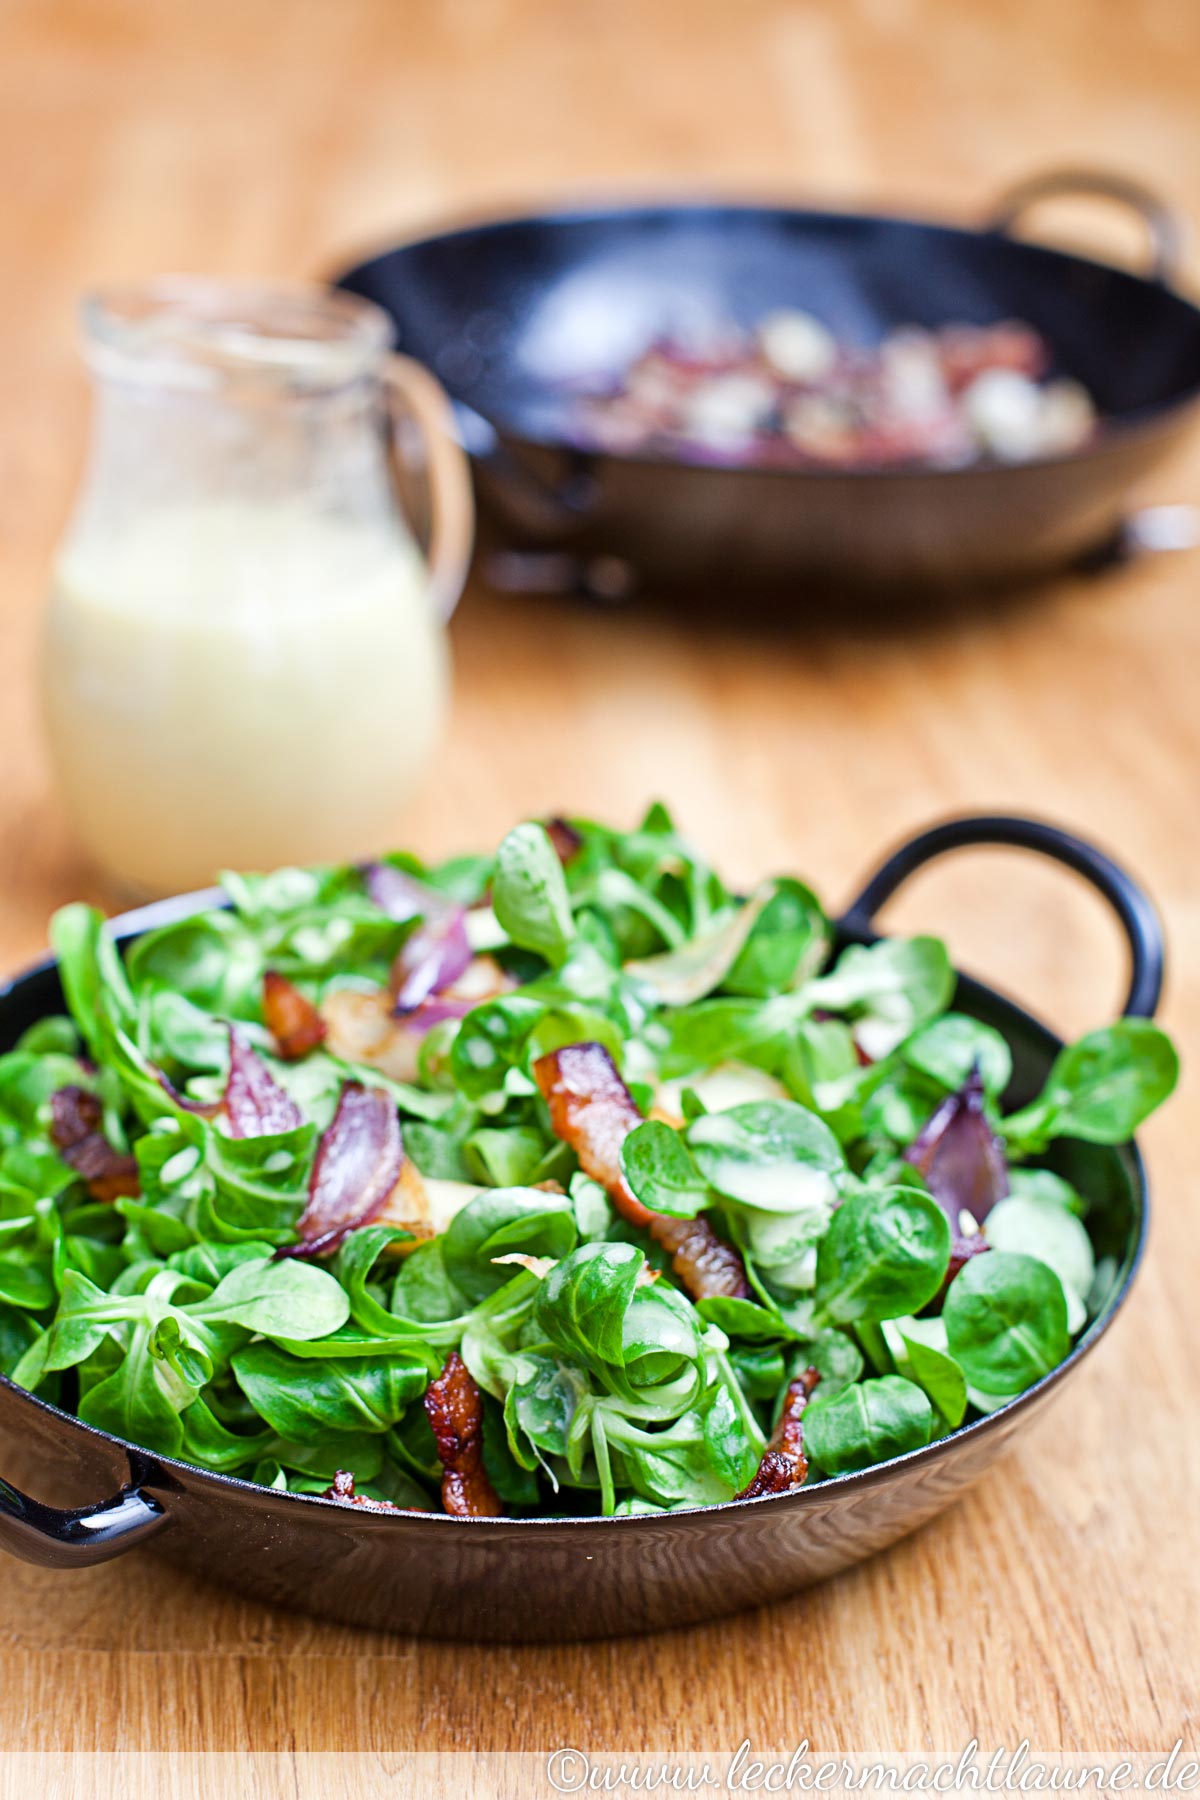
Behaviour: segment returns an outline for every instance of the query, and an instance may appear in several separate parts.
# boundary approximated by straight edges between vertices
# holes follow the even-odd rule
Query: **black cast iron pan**
[[[1182,232],[1165,207],[1136,183],[1095,173],[1063,171],[1019,184],[989,208],[978,230],[886,216],[729,204],[654,204],[519,217],[447,232],[388,251],[340,276],[341,285],[382,305],[395,320],[400,348],[428,365],[449,390],[474,465],[483,518],[507,547],[541,554],[526,565],[534,585],[574,568],[597,592],[642,584],[786,588],[800,599],[810,585],[919,587],[1012,582],[1094,556],[1119,534],[1131,489],[1172,448],[1191,420],[1200,390],[1200,309],[1176,291]],[[988,323],[1015,316],[1037,327],[1052,347],[1058,371],[1080,379],[1106,420],[1096,442],[1072,453],[1018,465],[838,471],[708,467],[659,457],[586,453],[571,447],[571,422],[559,383],[580,373],[617,375],[649,340],[698,319],[751,325],[777,306],[802,307],[848,338],[871,344],[897,324]],[[1035,200],[1080,193],[1117,201],[1143,216],[1152,248],[1146,273],[1134,273],[1018,239],[1011,230]]]
[[[168,1557],[246,1594],[358,1624],[432,1636],[519,1641],[586,1638],[690,1623],[785,1596],[880,1550],[948,1506],[1017,1438],[1075,1373],[1125,1301],[1143,1251],[1149,1201],[1137,1148],[1064,1144],[1059,1167],[1092,1201],[1087,1223],[1110,1290],[1094,1321],[1064,1363],[1021,1397],[932,1445],[869,1470],[777,1496],[670,1514],[557,1520],[498,1520],[364,1513],[321,1498],[282,1493],[149,1454],[91,1427],[0,1378],[0,1434],[9,1457],[20,1455],[38,1499],[0,1481],[0,1546],[27,1561],[69,1569],[103,1561],[151,1540]],[[1132,971],[1125,1013],[1149,1017],[1156,1007],[1162,980],[1162,937],[1152,905],[1128,875],[1095,848],[1043,823],[1009,818],[966,818],[934,827],[889,856],[838,924],[838,944],[874,941],[874,914],[913,870],[949,850],[974,845],[1011,845],[1048,856],[1078,872],[1114,906],[1128,940]],[[1014,1051],[1013,1103],[1023,1103],[1040,1089],[1059,1042],[1032,1017],[976,980],[960,977],[955,1005],[1001,1029]],[[0,990],[0,1051],[36,1019],[63,1006],[56,967],[46,962]],[[160,903],[117,922],[123,940],[213,903],[213,893]]]

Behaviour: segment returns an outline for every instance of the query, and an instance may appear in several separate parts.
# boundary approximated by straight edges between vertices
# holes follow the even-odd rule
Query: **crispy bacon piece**
[[[267,971],[263,978],[263,1010],[265,1023],[275,1039],[278,1054],[285,1060],[299,1060],[320,1046],[326,1035],[326,1026],[317,1009],[289,980],[274,971]]]
[[[296,1228],[302,1242],[275,1252],[277,1257],[327,1256],[337,1249],[348,1233],[375,1220],[384,1209],[402,1173],[404,1154],[396,1105],[387,1091],[348,1081],[343,1085],[334,1118],[321,1138],[310,1179],[308,1201]]]
[[[482,1457],[483,1407],[479,1388],[458,1353],[450,1351],[440,1376],[431,1381],[424,1396],[424,1405],[444,1471],[441,1490],[444,1512],[459,1516],[500,1517],[504,1509],[487,1476]]]
[[[717,1295],[746,1297],[750,1295],[743,1262],[737,1250],[719,1237],[704,1218],[683,1219],[653,1212],[637,1199],[625,1180],[620,1163],[620,1145],[642,1119],[606,1048],[596,1042],[568,1046],[539,1059],[533,1066],[533,1074],[548,1105],[554,1133],[574,1149],[584,1171],[605,1188],[619,1213],[630,1223],[643,1227],[671,1256],[675,1273],[694,1300]]]
[[[820,1378],[818,1370],[811,1366],[788,1384],[780,1416],[752,1481],[734,1498],[749,1499],[768,1494],[777,1494],[802,1485],[807,1477],[808,1464],[803,1445],[802,1415]]]
[[[903,1157],[922,1174],[932,1194],[947,1214],[953,1231],[959,1235],[961,1213],[967,1212],[982,1226],[993,1206],[1009,1192],[1008,1171],[1003,1145],[987,1121],[984,1109],[984,1088],[977,1065],[960,1091],[943,1100]]]
[[[392,1502],[355,1494],[355,1476],[351,1471],[338,1470],[330,1487],[323,1491],[322,1497],[335,1500],[367,1511],[397,1513],[414,1510],[398,1507]]]
[[[90,1197],[101,1202],[113,1202],[122,1197],[137,1197],[140,1192],[138,1168],[134,1156],[116,1151],[102,1133],[103,1108],[97,1095],[73,1084],[55,1091],[51,1097],[51,1137],[64,1161],[84,1180]]]

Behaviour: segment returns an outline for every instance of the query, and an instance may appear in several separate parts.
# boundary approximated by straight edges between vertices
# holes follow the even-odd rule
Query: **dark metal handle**
[[[1184,223],[1163,199],[1134,179],[1097,170],[1064,168],[1029,177],[1009,187],[994,204],[985,219],[985,230],[1007,234],[1030,207],[1046,198],[1068,195],[1086,195],[1111,200],[1134,211],[1145,224],[1150,247],[1149,277],[1165,285],[1175,286],[1182,264],[1187,233]]]
[[[476,466],[518,520],[534,532],[565,532],[580,524],[593,507],[598,493],[590,455],[582,450],[569,452],[566,471],[557,482],[548,481],[505,445],[493,423],[462,400],[453,401],[461,441]]]
[[[127,1486],[108,1501],[80,1509],[64,1510],[45,1506],[0,1480],[0,1547],[25,1561],[46,1567],[81,1567],[109,1560],[140,1544],[169,1523],[169,1515],[159,1502],[136,1486]]]
[[[971,816],[946,821],[914,837],[891,854],[847,909],[844,923],[870,931],[877,912],[913,873],[930,861],[952,850],[989,845],[1014,847],[1035,852],[1072,869],[1090,883],[1111,905],[1124,929],[1130,952],[1130,987],[1122,1010],[1126,1016],[1153,1017],[1160,997],[1163,979],[1164,947],[1162,924],[1148,896],[1128,873],[1096,847],[1048,823],[1019,817]]]

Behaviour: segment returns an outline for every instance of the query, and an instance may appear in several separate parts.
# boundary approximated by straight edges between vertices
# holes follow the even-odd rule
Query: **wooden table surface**
[[[0,14],[0,136],[6,223],[0,243],[0,753],[0,964],[12,967],[39,949],[52,905],[93,888],[61,825],[38,741],[33,660],[46,561],[78,475],[87,412],[71,313],[85,282],[173,269],[290,276],[327,270],[356,250],[440,217],[583,191],[700,187],[906,204],[971,216],[1003,182],[1042,165],[1092,160],[1141,176],[1200,218],[1200,14],[1192,0],[807,0],[447,0],[424,6],[392,0],[8,1]],[[1028,1739],[1047,1748],[1155,1748],[1192,1733],[1196,1692],[1200,1229],[1196,1091],[1190,1082],[1145,1135],[1158,1208],[1152,1254],[1125,1316],[1053,1415],[956,1510],[884,1556],[796,1600],[702,1629],[587,1647],[453,1648],[363,1633],[272,1610],[137,1557],[71,1576],[5,1562],[0,1590],[0,1749],[169,1750],[631,1749],[685,1744],[951,1747]],[[563,806],[631,820],[651,794],[662,794],[737,881],[774,868],[808,872],[834,905],[895,838],[947,810],[1028,808],[1116,847],[1162,903],[1173,947],[1166,1017],[1188,1056],[1200,1051],[1196,807],[1200,752],[1200,554],[1161,559],[928,627],[737,628],[647,609],[608,613],[470,591],[454,626],[458,699],[445,761],[407,836],[424,853],[490,842],[516,817]],[[944,929],[958,958],[1069,1031],[1107,1020],[1121,985],[1121,947],[1099,904],[1064,877],[991,853],[922,877],[888,916],[904,927]],[[1158,500],[1196,498],[1200,442],[1152,486]],[[1116,254],[1137,255],[1134,231],[1072,215]]]

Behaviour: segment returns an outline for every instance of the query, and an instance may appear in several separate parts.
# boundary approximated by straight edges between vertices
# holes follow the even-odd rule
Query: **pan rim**
[[[1140,1203],[1136,1237],[1125,1249],[1123,1276],[1104,1307],[1064,1360],[1037,1382],[993,1411],[923,1446],[862,1470],[825,1478],[816,1484],[782,1493],[651,1513],[482,1518],[414,1511],[375,1513],[325,1496],[282,1491],[158,1453],[104,1431],[32,1393],[0,1373],[0,1387],[57,1421],[125,1453],[141,1487],[171,1492],[197,1481],[212,1482],[264,1505],[286,1502],[332,1510],[367,1530],[420,1526],[512,1532],[590,1528],[629,1528],[652,1523],[656,1529],[687,1529],[690,1521],[741,1514],[760,1507],[787,1507],[799,1511],[821,1506],[823,1496],[855,1495],[892,1478],[897,1471],[934,1464],[958,1453],[959,1446],[978,1441],[1031,1407],[1068,1377],[1108,1331],[1126,1302],[1145,1255],[1151,1207],[1144,1163],[1135,1140],[1111,1149],[1125,1161]],[[172,896],[108,920],[117,940],[125,944],[158,925],[177,921],[225,900],[220,888]],[[1062,1048],[1062,1039],[1005,993],[954,967],[968,1004],[991,1003],[1040,1040],[1050,1056]],[[0,984],[0,1015],[26,985],[57,971],[58,959],[50,955],[23,969]],[[869,943],[881,936],[838,918],[833,927],[845,940]],[[154,1479],[157,1471],[177,1472],[188,1480],[163,1483]]]
[[[771,215],[812,225],[899,226],[954,240],[992,240],[1034,260],[1064,268],[1082,268],[1159,293],[1185,310],[1200,333],[1200,303],[1185,292],[1132,269],[1077,251],[967,223],[898,211],[856,211],[827,206],[807,206],[740,192],[647,193],[605,197],[538,211],[488,210],[454,219],[442,230],[422,230],[372,251],[330,277],[336,286],[348,286],[393,257],[518,229],[552,229],[622,220],[651,222],[656,215],[730,214],[740,217]],[[993,479],[1086,464],[1120,452],[1155,429],[1174,424],[1200,401],[1200,377],[1162,402],[1116,414],[1102,414],[1098,435],[1073,451],[1029,457],[1015,462],[987,461],[943,468],[929,463],[779,466],[759,461],[726,462],[643,451],[616,451],[578,441],[558,431],[532,431],[505,412],[484,412],[457,392],[439,371],[455,408],[476,414],[510,446],[561,453],[585,465],[591,460],[638,469],[649,467],[687,475],[703,472],[727,478],[830,481],[876,479],[904,483],[936,478]]]

